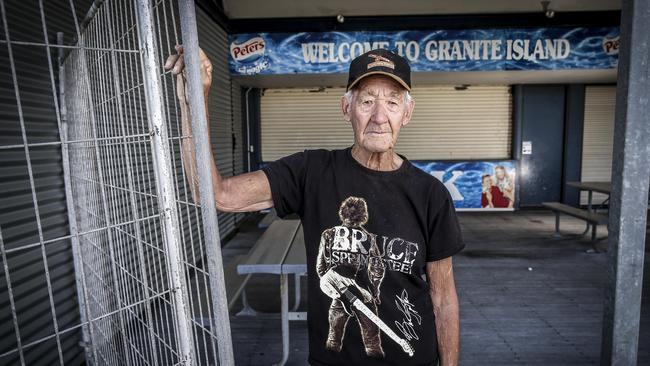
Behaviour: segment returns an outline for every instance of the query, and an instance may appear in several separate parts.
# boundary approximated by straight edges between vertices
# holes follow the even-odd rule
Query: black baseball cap
[[[373,75],[384,75],[392,78],[409,91],[411,90],[411,72],[409,63],[406,59],[386,49],[376,49],[367,52],[353,59],[349,68],[349,76],[346,91],[350,90],[354,86],[365,77]]]

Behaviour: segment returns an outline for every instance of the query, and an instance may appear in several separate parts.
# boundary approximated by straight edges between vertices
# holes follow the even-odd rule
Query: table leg
[[[297,273],[296,273],[294,278],[295,280],[295,285],[294,287],[295,291],[294,296],[295,294],[294,301],[294,305],[292,309],[292,311],[296,311],[299,307],[301,300],[301,274]]]
[[[556,214],[555,223],[555,231],[554,236],[558,238],[562,237],[560,230],[560,214],[557,210],[555,213]]]
[[[593,191],[592,190],[588,190],[588,203],[587,208],[589,212],[592,212],[593,195]],[[585,235],[589,230],[591,226],[593,231],[594,226],[588,222],[587,221],[585,230],[582,235]]]
[[[281,318],[282,340],[282,350],[283,354],[282,356],[282,360],[275,365],[282,366],[285,364],[288,359],[289,353],[289,316],[288,305],[289,300],[288,297],[288,274],[281,274]]]
[[[591,242],[595,245],[597,234],[597,226],[595,225],[593,225],[591,236]]]
[[[242,296],[241,294],[243,307],[236,315],[237,316],[257,316],[258,314],[256,310],[250,306],[249,301],[248,303],[246,290],[245,287],[242,291]]]

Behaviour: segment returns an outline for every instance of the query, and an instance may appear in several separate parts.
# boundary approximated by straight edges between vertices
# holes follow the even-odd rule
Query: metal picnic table
[[[611,182],[600,182],[588,181],[584,182],[576,181],[569,181],[566,185],[577,188],[582,191],[583,190],[588,192],[587,210],[591,212],[595,212],[595,209],[593,207],[593,193],[595,192],[602,193],[608,195],[608,198],[599,205],[602,205],[608,203],[612,189]],[[650,207],[650,197],[648,203]],[[589,223],[587,229],[587,231],[589,227]]]
[[[603,193],[608,195],[610,195],[611,191],[611,182],[588,182],[572,181],[565,183],[569,186],[577,188],[582,191],[583,190],[588,192],[588,210],[592,211],[593,196],[593,192]],[[605,202],[609,200],[609,196],[608,198]]]
[[[289,353],[289,321],[306,320],[306,312],[297,312],[300,301],[300,277],[307,275],[306,257],[303,230],[300,220],[275,220],[266,230],[246,260],[237,266],[237,271],[240,275],[247,274],[273,274],[280,275],[281,284],[280,289],[281,303],[282,347],[282,360],[276,365],[284,365],[288,359]],[[288,280],[290,275],[295,275],[295,304],[289,311]]]
[[[609,201],[609,196],[611,193],[611,182],[593,181],[570,181],[566,183],[568,187],[569,186],[577,188],[581,191],[588,191],[587,211],[592,212],[596,212],[593,206],[593,193],[595,192],[602,193],[608,195],[607,199],[606,199],[599,205],[602,205]],[[586,234],[589,230],[592,224],[587,221],[585,230],[582,235]],[[592,241],[596,240],[594,231],[592,237]]]
[[[587,252],[596,252],[597,249],[595,245],[597,240],[597,225],[608,224],[608,215],[601,214],[596,211],[593,206],[593,192],[605,193],[609,195],[611,191],[611,182],[583,182],[571,181],[566,183],[569,186],[577,188],[582,191],[584,190],[588,191],[588,206],[586,210],[563,203],[559,202],[542,202],[542,206],[552,210],[555,214],[555,237],[565,237],[560,231],[560,213],[572,216],[585,221],[586,225],[585,230],[578,236],[583,236],[588,233],[591,227],[591,240],[594,247]],[[609,196],[600,206],[609,200]]]

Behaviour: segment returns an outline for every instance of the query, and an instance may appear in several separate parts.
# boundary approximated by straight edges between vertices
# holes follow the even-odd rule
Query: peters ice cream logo
[[[268,69],[270,65],[270,60],[265,55],[266,43],[264,39],[261,35],[252,35],[246,38],[242,37],[238,39],[231,40],[230,47],[230,51],[233,62],[231,64],[231,68],[232,72],[242,75],[254,75]]]
[[[610,38],[608,37],[603,37],[603,48],[604,52],[608,55],[615,55],[619,53],[619,36],[618,36]]]
[[[230,52],[232,57],[235,61],[240,62],[246,63],[254,61],[264,55],[265,49],[265,40],[261,37],[254,37],[244,42],[239,44],[233,41],[230,46]]]

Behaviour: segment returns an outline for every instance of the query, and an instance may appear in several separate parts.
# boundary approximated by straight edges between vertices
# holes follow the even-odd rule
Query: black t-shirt
[[[452,199],[442,183],[411,164],[406,158],[398,169],[391,171],[375,171],[360,164],[351,156],[351,147],[341,150],[309,150],[291,155],[271,163],[263,168],[269,180],[275,209],[280,218],[296,212],[302,220],[305,239],[308,275],[309,364],[314,365],[434,365],[438,358],[435,323],[426,275],[426,262],[439,260],[454,255],[464,247]]]

